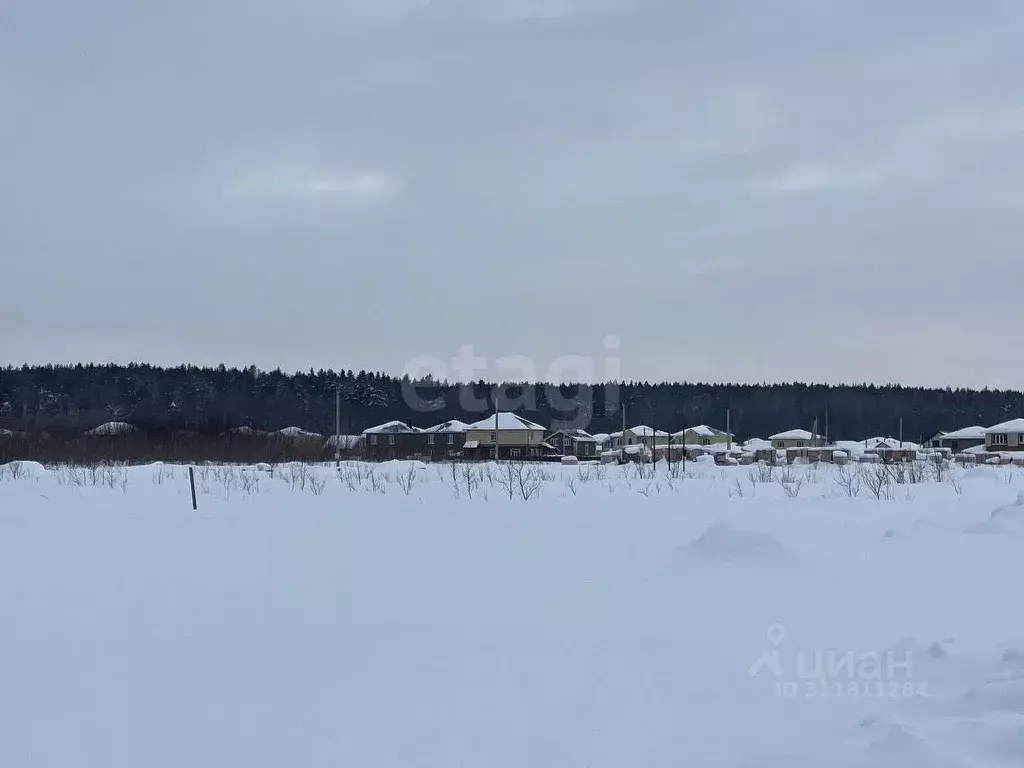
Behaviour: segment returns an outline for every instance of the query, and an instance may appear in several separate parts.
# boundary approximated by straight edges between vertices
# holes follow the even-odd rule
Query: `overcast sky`
[[[449,361],[468,345],[496,372],[498,358],[524,354],[542,378],[564,355],[592,356],[598,377],[605,368],[605,338],[619,338],[617,369],[629,379],[866,381],[1024,388],[1024,47],[1024,3],[830,0],[183,0],[177,2],[12,0],[0,14],[0,363],[118,361],[401,370],[425,356]]]

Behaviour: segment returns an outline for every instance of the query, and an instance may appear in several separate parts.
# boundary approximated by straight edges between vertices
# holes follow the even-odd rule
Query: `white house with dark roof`
[[[985,431],[985,444],[987,449],[994,452],[1005,451],[1024,451],[1024,418],[1018,418],[989,427]]]

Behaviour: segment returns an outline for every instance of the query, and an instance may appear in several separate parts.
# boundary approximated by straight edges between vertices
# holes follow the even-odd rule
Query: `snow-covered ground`
[[[397,463],[309,468],[204,468],[197,471],[199,512],[192,512],[186,469],[162,466],[91,470],[0,467],[0,766],[180,767],[335,766],[532,768],[578,766],[1021,766],[1024,760],[1024,470],[988,467],[953,471],[951,480],[894,484],[875,494],[867,476],[853,499],[835,468],[802,468],[761,478],[757,468],[688,464],[686,474],[639,477],[637,469],[547,466],[511,480],[503,466],[462,470]]]

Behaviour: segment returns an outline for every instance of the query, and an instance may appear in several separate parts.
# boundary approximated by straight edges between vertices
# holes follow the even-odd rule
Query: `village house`
[[[460,457],[467,437],[467,432],[469,425],[458,420],[451,420],[423,430],[425,445],[424,453],[434,461],[452,460]]]
[[[824,440],[821,435],[816,435],[807,430],[799,429],[794,429],[774,434],[769,437],[772,447],[778,450],[785,450],[791,448],[815,447],[824,444]]]
[[[708,446],[720,444],[728,445],[732,442],[731,435],[727,432],[704,425],[697,425],[672,434],[672,443],[678,444]]]
[[[954,453],[958,453],[974,447],[986,445],[986,428],[982,426],[970,426],[953,432],[941,433],[937,440],[938,444],[930,447],[941,448],[948,448]]]
[[[563,456],[575,456],[579,458],[597,458],[599,454],[598,442],[595,438],[581,429],[556,431],[545,438],[545,442],[553,446],[556,452]]]
[[[992,452],[1015,451],[1024,451],[1024,418],[1019,418],[995,425],[985,430],[985,441],[986,449]]]
[[[363,430],[362,435],[362,448],[364,457],[373,460],[401,459],[423,454],[426,443],[423,430],[400,421],[393,421]]]
[[[494,458],[496,444],[502,459],[538,459],[546,456],[557,455],[555,448],[544,440],[546,428],[510,412],[501,412],[471,425],[467,429],[463,452],[463,457],[480,459]]]
[[[635,445],[642,445],[651,450],[663,446],[668,446],[672,439],[668,432],[657,430],[645,425],[640,425],[610,435],[611,443],[611,449],[616,450]]]

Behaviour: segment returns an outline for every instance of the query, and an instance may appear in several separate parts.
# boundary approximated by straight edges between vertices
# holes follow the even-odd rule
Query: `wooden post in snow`
[[[340,386],[336,386],[336,419],[335,442],[335,452],[336,468],[340,470],[340,433],[341,417],[340,413],[341,409]]]
[[[197,500],[195,486],[194,475],[194,471],[192,466],[190,466],[188,471],[190,484],[191,494],[192,507],[193,511],[197,511]]]

